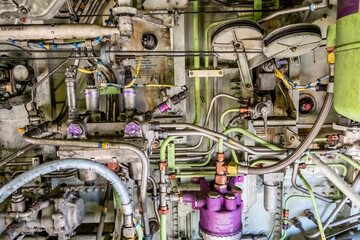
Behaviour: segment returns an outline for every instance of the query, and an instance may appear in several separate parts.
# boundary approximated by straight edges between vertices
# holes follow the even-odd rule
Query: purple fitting
[[[229,193],[225,195],[224,204],[224,205],[226,209],[227,210],[232,211],[237,209],[236,196],[234,194],[230,193]]]
[[[163,113],[169,110],[170,108],[167,104],[166,100],[165,102],[161,103],[158,107],[158,109],[159,109],[161,113]]]
[[[283,224],[282,229],[284,230],[288,230],[288,224]]]
[[[207,198],[206,205],[200,208],[200,217],[199,228],[204,232],[210,235],[220,237],[226,237],[235,235],[241,233],[242,229],[241,214],[242,208],[241,195],[229,192],[225,195],[221,195],[220,193],[216,192],[209,192]]]
[[[219,211],[222,207],[223,201],[223,197],[217,192],[209,192],[208,195],[206,202],[206,206],[208,210],[213,211]]]
[[[74,136],[72,137],[77,137],[81,135],[82,133],[83,132],[81,127],[80,124],[70,124],[67,130],[69,135]]]
[[[130,122],[130,123],[126,125],[125,130],[126,133],[130,136],[135,136],[136,134],[139,130],[139,125],[133,122]]]

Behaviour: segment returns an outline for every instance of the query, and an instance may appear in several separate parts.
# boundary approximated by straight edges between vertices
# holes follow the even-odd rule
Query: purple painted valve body
[[[200,208],[200,219],[199,226],[202,231],[210,235],[220,237],[224,237],[236,235],[242,231],[241,212],[242,208],[241,195],[239,194],[227,193],[229,194],[223,195],[217,193],[216,196],[207,195],[206,200],[206,204]]]

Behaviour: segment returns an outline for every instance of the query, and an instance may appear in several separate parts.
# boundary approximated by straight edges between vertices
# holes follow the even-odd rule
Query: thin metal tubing
[[[342,199],[333,211],[329,216],[323,225],[324,230],[329,227],[331,227],[339,225],[350,221],[354,219],[348,220],[348,218],[347,218],[331,223],[331,222],[334,218],[340,211],[347,202],[349,198],[348,197],[344,195],[343,199]],[[307,238],[315,238],[319,236],[320,236],[320,232],[318,230],[317,232],[310,234],[306,232],[303,233],[306,239]],[[352,188],[355,188],[358,184],[360,180],[360,173],[358,173],[354,180],[352,184],[351,183]],[[353,216],[357,216],[358,219],[360,214],[358,214],[356,215]]]
[[[297,190],[308,195],[310,195],[309,194],[308,190],[300,186],[296,183],[297,174],[299,169],[299,164],[295,163],[293,167],[293,171],[291,181],[292,186]],[[315,192],[314,193],[315,197],[318,198],[318,199],[328,203],[332,203],[336,201],[327,198]]]
[[[207,127],[206,126],[210,118],[211,112],[214,105],[217,99],[221,97],[225,97],[234,100],[238,101],[237,100],[239,99],[231,95],[223,93],[219,93],[221,94],[218,94],[211,100],[208,113],[207,114],[205,121],[203,125],[203,127]],[[203,136],[201,136],[197,144],[193,146],[189,147],[180,148],[176,148],[177,151],[186,150],[194,150],[199,148],[200,147],[203,140]]]
[[[16,152],[1,160],[0,161],[0,167],[4,166],[5,165],[18,157],[28,151],[36,147],[38,145],[29,144],[27,145]]]

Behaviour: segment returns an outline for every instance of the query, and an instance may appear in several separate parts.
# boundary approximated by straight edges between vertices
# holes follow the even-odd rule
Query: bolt
[[[24,7],[21,7],[20,12],[24,15],[28,14],[28,10]]]

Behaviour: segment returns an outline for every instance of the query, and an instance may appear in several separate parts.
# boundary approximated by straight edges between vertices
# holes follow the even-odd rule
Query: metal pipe
[[[105,195],[104,203],[103,206],[103,210],[102,210],[100,219],[97,232],[96,240],[101,240],[102,238],[103,231],[106,217],[107,209],[107,205],[108,205],[111,194],[111,190],[112,188],[110,183],[108,181],[107,185],[107,189]]]
[[[0,25],[0,40],[6,40],[10,39],[19,40],[29,40],[62,39],[70,39],[74,38],[87,39],[92,39],[96,38],[110,35],[119,34],[119,29],[116,27],[107,27],[95,25],[83,24],[62,24],[60,25],[14,25]]]
[[[223,93],[219,93],[221,94],[218,94],[211,100],[208,113],[207,114],[206,118],[204,122],[203,127],[207,127],[206,126],[210,118],[211,113],[215,103],[216,102],[218,98],[223,97],[237,101],[238,101],[238,98],[228,94]],[[197,144],[193,146],[189,147],[180,148],[176,148],[176,151],[187,150],[194,150],[199,148],[200,147],[203,140],[203,136],[201,136]]]
[[[281,10],[269,15],[269,16],[266,17],[259,20],[259,21],[257,22],[262,23],[271,19],[275,18],[275,17],[289,14],[294,13],[306,11],[313,11],[324,8],[328,7],[328,0],[323,0],[319,3],[312,3],[308,6],[299,7],[295,8]]]
[[[30,144],[27,145],[16,152],[1,160],[0,161],[0,167],[1,167],[7,164],[21,155],[30,150],[36,147],[36,145]]]
[[[318,167],[323,173],[332,183],[338,187],[341,192],[345,195],[358,207],[360,207],[360,197],[352,188],[347,185],[345,181],[341,178],[328,166],[318,157],[316,155],[312,155],[312,160]]]
[[[35,102],[35,96],[37,87],[41,85],[44,81],[50,78],[50,76],[51,76],[63,66],[68,60],[69,59],[66,59],[61,63],[54,69],[39,81],[33,86],[31,90],[32,96],[32,102]]]
[[[299,169],[299,164],[295,163],[293,167],[293,171],[291,181],[292,186],[297,190],[308,195],[309,195],[309,192],[304,188],[300,186],[296,183],[296,180]],[[321,200],[328,203],[332,203],[335,201],[330,199],[329,199],[315,192],[314,191],[314,196],[320,200]]]
[[[223,134],[206,129],[192,124],[184,123],[160,123],[159,126],[161,128],[183,128],[181,129],[189,128],[195,130],[195,132],[203,134],[211,139],[215,139],[208,136],[210,136],[227,141],[228,140],[228,136],[223,135]],[[240,150],[248,152],[255,155],[261,154],[262,155],[272,155],[276,152],[282,153],[280,152],[282,151],[265,151],[259,152],[252,149],[248,147],[243,145],[239,142],[233,139],[232,138],[232,143],[228,145],[238,147]],[[214,140],[217,141],[219,140]]]
[[[319,132],[326,119],[329,112],[332,106],[333,98],[333,92],[327,92],[322,108],[312,128],[307,136],[298,147],[292,153],[292,154],[287,157],[282,161],[276,164],[270,166],[259,168],[251,168],[247,166],[238,166],[237,170],[239,174],[248,174],[259,175],[279,171],[285,168],[301,157],[306,150],[311,144]],[[333,85],[333,81],[329,80],[329,85]],[[332,87],[328,87],[329,91],[332,91]]]
[[[101,2],[96,8],[93,15],[96,15],[92,17],[90,21],[90,24],[94,24],[95,21],[97,16],[106,2],[106,0],[101,0]]]
[[[96,148],[119,149],[130,150],[137,154],[141,161],[142,165],[141,179],[148,179],[150,169],[149,164],[148,158],[143,151],[139,148],[133,145],[124,143],[110,143],[98,142],[73,140],[43,139],[39,138],[35,138],[32,136],[41,135],[43,126],[30,130],[23,135],[23,139],[28,142],[33,144],[40,145],[68,146],[75,146],[89,148]],[[147,182],[146,180],[141,184],[140,191],[141,203],[143,219],[144,222],[145,236],[150,236],[150,229],[148,213],[147,208]]]
[[[158,222],[159,224],[160,222],[160,216],[158,210],[159,204],[159,200],[157,191],[157,187],[155,179],[151,176],[149,176],[148,180],[152,183],[153,189],[153,198],[152,198],[154,205],[154,210],[156,218]]]
[[[349,199],[345,194],[343,198],[337,206],[329,216],[323,225],[324,231],[327,227],[331,227],[331,222],[334,218],[340,211]],[[307,233],[303,233],[306,238],[315,238],[321,235],[319,231],[316,232],[311,234]],[[355,188],[358,184],[360,180],[360,173],[358,173],[354,181],[351,186],[353,188]],[[335,221],[334,223],[336,223]]]

